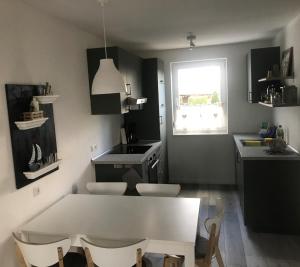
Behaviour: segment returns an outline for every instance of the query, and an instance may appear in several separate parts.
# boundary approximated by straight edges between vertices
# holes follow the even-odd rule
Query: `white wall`
[[[276,37],[274,41],[274,45],[280,45],[282,51],[290,47],[294,47],[294,57],[295,79],[293,80],[286,81],[291,85],[296,85],[299,89],[300,85],[300,16],[298,16],[285,27]],[[288,129],[288,142],[298,150],[300,150],[300,107],[286,107],[284,108],[278,108],[274,109],[274,120],[276,124],[282,124],[284,128]],[[299,100],[300,92],[298,88],[298,98]]]
[[[97,144],[98,150],[94,153],[99,153],[119,142],[119,134],[120,116],[90,116],[90,104],[88,90],[88,79],[86,57],[86,48],[100,46],[100,42],[96,37],[79,30],[64,22],[44,14],[19,0],[0,0],[0,128],[0,266],[5,267],[17,266],[14,262],[12,243],[9,239],[12,231],[21,224],[70,191],[74,183],[78,185],[81,192],[86,181],[94,180],[94,172],[90,162],[91,157],[90,144]],[[62,96],[54,105],[54,111],[58,152],[59,157],[63,160],[61,165],[60,170],[20,190],[15,189],[13,164],[4,83],[39,83],[49,81],[52,85],[55,92]],[[40,195],[34,198],[32,192],[34,186],[40,186]]]
[[[169,167],[170,182],[192,183],[223,184],[232,184],[235,182],[234,173],[234,157],[233,140],[231,134],[239,132],[257,132],[261,121],[272,121],[272,111],[257,104],[251,104],[247,103],[247,80],[246,57],[251,48],[257,48],[271,46],[271,41],[254,42],[197,48],[191,51],[187,49],[178,49],[165,51],[140,53],[143,57],[157,57],[162,59],[165,64],[165,71],[167,115],[167,124]],[[210,59],[213,58],[228,58],[228,113],[229,135],[177,136],[172,136],[172,122],[170,76],[170,63],[176,61],[182,61],[202,59]]]

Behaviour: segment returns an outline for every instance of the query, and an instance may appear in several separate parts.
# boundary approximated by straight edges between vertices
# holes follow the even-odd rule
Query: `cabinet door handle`
[[[160,124],[163,124],[163,116],[158,117],[160,118]]]
[[[236,157],[237,163],[240,163],[240,159],[239,152],[236,152]]]
[[[162,104],[159,106],[163,107],[166,105]]]
[[[153,163],[155,164],[152,164],[151,168],[154,169],[154,167],[161,161],[158,159]]]

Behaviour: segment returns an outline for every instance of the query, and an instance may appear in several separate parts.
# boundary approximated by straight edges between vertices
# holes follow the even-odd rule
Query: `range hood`
[[[129,110],[138,110],[142,109],[142,104],[148,103],[147,102],[147,98],[137,98],[127,97],[126,102],[126,103],[129,108]]]
[[[147,98],[137,98],[127,97],[126,102],[127,100],[127,105],[132,106],[143,104],[147,103]]]

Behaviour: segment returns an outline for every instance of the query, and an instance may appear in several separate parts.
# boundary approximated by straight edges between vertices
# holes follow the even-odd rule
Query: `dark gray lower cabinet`
[[[143,181],[144,182],[148,182],[148,171],[146,163],[142,164],[136,165],[128,165],[124,167],[126,165],[118,165],[121,167],[117,167],[113,164],[95,164],[96,180],[98,182],[123,182],[122,176],[132,168],[133,169],[139,174]]]
[[[296,160],[243,160],[240,156],[238,150],[236,150],[236,180],[238,187],[239,197],[245,225],[258,232],[278,233],[287,234],[300,234],[300,196],[299,192],[300,186],[300,161]]]

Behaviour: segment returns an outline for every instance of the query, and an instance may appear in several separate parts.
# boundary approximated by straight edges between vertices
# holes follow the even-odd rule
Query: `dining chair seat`
[[[138,183],[136,186],[136,188],[139,194],[143,196],[148,196],[167,197],[176,197],[180,193],[181,187],[179,184],[160,184],[142,183]]]
[[[130,267],[134,266],[139,267],[143,267],[143,261],[142,261],[148,242],[147,240],[140,240],[133,243],[129,245],[114,247],[103,247],[103,245],[94,242],[88,238],[81,238],[81,244],[84,249],[87,261],[87,267],[116,267],[120,266],[125,267]]]
[[[42,267],[48,266],[55,267],[86,267],[86,261],[84,256],[78,253],[69,252],[71,245],[71,240],[68,238],[63,238],[62,240],[46,243],[36,243],[24,241],[19,234],[13,232],[13,238],[15,242],[16,246],[16,254],[18,261],[20,267],[29,267],[27,266]]]
[[[125,192],[127,188],[127,183],[125,182],[88,182],[86,186],[87,190],[92,194],[105,195],[123,195]]]
[[[100,239],[89,236],[90,237],[87,237],[89,241],[98,246],[105,248],[115,248],[126,247],[132,245],[133,241],[131,240],[120,240],[104,239]],[[145,257],[143,257],[142,260],[142,267],[151,267],[153,266],[151,260]],[[98,267],[95,263],[94,266],[94,267]],[[135,264],[134,267],[136,266]]]

